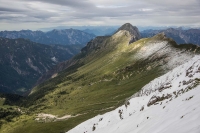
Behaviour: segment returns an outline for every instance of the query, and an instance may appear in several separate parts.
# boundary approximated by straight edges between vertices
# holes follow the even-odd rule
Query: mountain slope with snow
[[[113,36],[98,37],[89,42],[86,47],[83,48],[80,53],[68,61],[60,63],[53,68],[39,80],[41,84],[33,88],[29,96],[23,100],[23,104],[31,114],[21,114],[22,119],[14,119],[13,122],[6,123],[1,127],[0,132],[5,133],[18,133],[22,131],[29,131],[29,133],[37,133],[46,132],[51,133],[66,132],[83,122],[92,118],[100,114],[104,114],[118,108],[112,116],[103,118],[102,120],[99,118],[88,125],[87,129],[81,130],[77,130],[77,132],[82,132],[92,130],[96,131],[100,128],[106,127],[109,121],[111,122],[108,124],[114,127],[110,130],[115,129],[115,125],[112,121],[124,123],[123,122],[126,118],[127,113],[127,121],[129,114],[135,111],[128,109],[133,106],[128,106],[126,113],[125,109],[119,111],[119,107],[123,105],[126,99],[139,91],[147,84],[153,80],[190,60],[196,55],[200,53],[200,47],[193,45],[177,45],[176,42],[171,39],[166,37],[165,34],[159,34],[151,38],[145,38],[138,40],[137,39],[139,34],[134,26],[125,24]],[[145,101],[138,104],[136,102],[134,108],[138,108],[139,111],[144,105],[144,112],[149,104],[149,108],[153,107],[152,103],[148,103],[148,102],[152,96],[149,96]],[[153,97],[152,101],[156,100],[160,101],[171,97],[167,94],[162,97]],[[137,125],[142,125],[136,116],[132,115]],[[103,126],[101,124],[93,125],[99,121],[102,121]],[[170,83],[164,86],[164,88],[169,87]],[[130,100],[130,105],[135,104]],[[136,41],[131,43],[135,37]],[[160,88],[164,93],[163,87]],[[22,123],[26,120],[26,124]],[[151,88],[153,90],[158,88]]]
[[[200,80],[200,55],[194,57],[189,61],[184,64],[177,67],[171,71],[164,75],[160,77],[155,79],[148,84],[143,87],[139,92],[134,95],[122,106],[114,110],[103,115],[99,115],[91,119],[84,122],[66,133],[81,133],[79,132],[88,133],[104,133],[102,132],[111,133],[163,133],[174,133],[172,132],[181,133],[199,133],[200,131],[200,88],[199,84]]]

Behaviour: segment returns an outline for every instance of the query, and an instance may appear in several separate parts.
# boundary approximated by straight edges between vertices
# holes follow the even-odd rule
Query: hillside
[[[80,47],[78,46],[72,46],[50,45],[45,45],[32,42],[28,40],[22,39],[14,39],[0,38],[0,88],[0,92],[4,93],[23,94],[30,90],[36,82],[38,78],[46,72],[51,68],[58,63],[66,60],[69,59],[80,51]]]
[[[200,132],[199,124],[200,122],[199,106],[200,98],[200,60],[200,56],[196,56],[186,63],[176,68],[164,75],[160,77],[155,79],[148,84],[143,87],[138,93],[134,94],[131,98],[126,101],[125,105],[122,106],[112,111],[102,115],[99,115],[79,125],[66,133],[78,133],[82,132],[93,133],[125,133],[123,132],[130,133],[136,132],[147,133],[156,133],[154,132],[171,133],[175,132],[178,133],[196,133]]]
[[[159,33],[165,32],[163,33],[165,33],[167,37],[171,38],[177,42],[179,44],[183,44],[190,43],[198,45],[200,45],[200,30],[198,29],[194,29],[184,30],[180,28],[174,29],[176,28],[168,28],[170,29],[162,30],[146,30],[141,32],[142,37],[151,37]]]
[[[52,44],[69,45],[78,45],[85,46],[87,42],[94,38],[96,36],[92,34],[91,34],[78,30],[72,29],[58,30],[54,29],[54,30],[48,32],[36,31],[27,30],[15,31],[1,31],[0,33],[0,37],[8,38],[12,39],[23,38],[31,40],[31,41],[43,44]]]
[[[197,54],[199,54],[199,47],[195,45],[177,45],[175,41],[166,37],[165,34],[159,34],[151,38],[146,38],[140,39],[137,28],[129,24],[124,24],[113,36],[102,37],[98,37],[89,42],[81,51],[81,53],[77,55],[70,60],[57,65],[46,74],[40,84],[33,89],[27,98],[23,100],[20,108],[25,108],[28,112],[23,114],[17,119],[13,119],[12,123],[2,124],[1,133],[18,133],[22,131],[26,131],[30,133],[41,132],[55,133],[56,132],[64,132],[68,131],[82,122],[87,120],[99,114],[103,114],[112,110],[114,110],[124,104],[126,100],[139,91],[147,84],[154,79],[166,73],[192,59]]]

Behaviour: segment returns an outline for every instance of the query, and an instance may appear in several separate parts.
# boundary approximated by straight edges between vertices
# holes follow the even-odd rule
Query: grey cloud
[[[16,9],[3,7],[0,6],[0,11],[3,12],[22,12],[26,10]]]
[[[166,1],[154,0],[129,0],[125,1],[119,0],[81,0],[82,1],[74,0],[10,0],[10,2],[14,4],[9,6],[7,0],[0,0],[1,3],[0,8],[0,20],[6,21],[8,24],[13,22],[20,23],[45,23],[49,25],[54,24],[60,25],[67,24],[83,25],[94,24],[101,24],[106,25],[110,24],[117,25],[129,21],[130,23],[133,22],[137,25],[145,24],[152,25],[180,25],[180,26],[185,24],[190,25],[196,24],[200,17],[199,13],[200,11],[200,0],[170,0]],[[19,6],[12,6],[17,4]]]
[[[35,2],[33,1],[38,2],[42,2],[46,3],[59,5],[64,6],[66,6],[78,8],[84,8],[93,7],[95,6],[86,0],[20,0],[22,1],[26,1],[27,3],[27,1],[31,2],[29,1]]]

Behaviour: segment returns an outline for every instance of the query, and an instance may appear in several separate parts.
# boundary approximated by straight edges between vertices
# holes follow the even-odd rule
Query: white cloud
[[[143,8],[138,10],[145,12],[152,11],[154,9]]]
[[[154,0],[97,0],[81,0],[83,1],[75,0],[23,0],[0,0],[0,24],[5,26],[1,26],[0,30],[10,29],[8,30],[30,29],[34,29],[64,25],[68,26],[69,25],[121,25],[124,23],[129,22],[137,26],[161,26],[165,25],[170,26],[170,25],[177,26],[192,26],[190,25],[200,26],[198,22],[200,22],[200,1],[198,0],[170,0],[166,1]]]

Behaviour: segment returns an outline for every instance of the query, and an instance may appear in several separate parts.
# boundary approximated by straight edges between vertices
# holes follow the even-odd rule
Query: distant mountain
[[[121,26],[59,26],[57,27],[42,28],[41,30],[44,31],[49,31],[55,29],[72,29],[70,28],[80,30],[88,33],[93,34],[97,36],[111,35]]]
[[[103,36],[108,35],[112,35],[117,29],[113,27],[102,27],[104,28],[101,27],[97,28],[99,27],[92,29],[86,29],[82,31],[92,34],[95,34],[97,36]]]
[[[47,44],[52,44],[69,45],[83,45],[81,46],[87,45],[85,44],[96,36],[94,34],[90,34],[79,30],[72,29],[58,30],[54,29],[54,30],[48,32],[36,31],[27,30],[15,31],[1,31],[0,33],[0,37],[8,38],[13,39],[21,38],[30,39],[30,40],[38,43]]]
[[[53,74],[54,75],[55,75],[63,70],[68,68],[74,65],[74,64],[78,64],[79,60],[76,57],[84,58],[85,56],[89,55],[93,52],[95,51],[99,51],[101,49],[105,48],[107,44],[104,44],[104,41],[110,38],[112,36],[99,36],[89,42],[88,43],[85,47],[81,49],[81,53],[75,57],[70,60],[60,63],[57,65],[52,69],[46,73],[38,80],[37,84],[39,84],[51,78]],[[129,23],[127,23],[123,25],[117,30],[116,35],[117,33],[121,36],[120,34],[124,34],[125,36],[130,37],[129,43],[128,44],[132,43],[140,39],[141,37],[137,27],[133,26]]]
[[[142,38],[141,37],[141,36],[139,31],[137,27],[135,26],[133,26],[129,23],[127,23],[123,25],[116,31],[116,33],[120,31],[128,31],[129,32],[131,36],[131,40],[130,40],[129,44],[134,42]]]
[[[169,123],[179,128],[184,126],[179,123],[180,119],[184,121],[190,120],[190,123],[195,117],[195,120],[199,118],[198,108],[199,104],[199,91],[192,92],[199,83],[199,61],[200,47],[190,44],[178,45],[173,39],[167,38],[165,34],[161,33],[149,38],[141,38],[137,28],[128,23],[122,26],[111,36],[97,37],[89,42],[81,51],[81,52],[69,60],[58,64],[41,77],[42,81],[32,89],[30,94],[26,98],[22,98],[17,105],[12,108],[17,107],[24,113],[14,115],[6,114],[2,121],[2,125],[0,132],[7,133],[16,133],[26,131],[30,133],[37,133],[46,132],[50,133],[79,132],[104,132],[108,133],[117,132],[121,133],[128,132],[163,132],[155,129],[156,127],[164,129],[168,129]],[[128,101],[134,94],[141,97],[135,100]],[[162,78],[158,78],[174,69],[175,67],[176,71],[168,74]],[[1,96],[0,102],[5,105],[5,96]],[[111,115],[98,116],[112,110]],[[187,99],[198,99],[191,103]],[[191,123],[189,130],[196,123]],[[81,125],[79,124],[87,120],[90,120]],[[7,118],[13,118],[11,123]],[[157,82],[150,82],[157,78]],[[180,112],[180,116],[174,116]],[[190,116],[190,112],[196,114]],[[78,125],[80,125],[76,129],[72,129]],[[99,129],[104,127],[108,130]],[[186,66],[179,66],[186,63]],[[179,107],[186,110],[179,110]],[[159,124],[164,122],[164,126]],[[152,130],[148,130],[150,125]],[[198,129],[196,126],[192,129]],[[142,88],[147,85],[146,89]],[[10,108],[6,111],[10,112]],[[125,130],[131,128],[130,131]]]
[[[22,94],[26,93],[29,89],[31,89],[39,77],[46,72],[53,66],[60,62],[64,61],[71,58],[73,56],[79,52],[81,47],[73,45],[74,46],[52,45],[46,45],[40,44],[24,39],[14,39],[0,38],[0,88],[0,92],[7,93]]]
[[[159,33],[163,32],[167,35],[166,36],[173,39],[179,44],[191,43],[193,44],[200,45],[200,30],[198,29],[192,29],[184,30],[181,28],[168,28],[170,29],[162,30],[146,30],[141,32],[142,37],[145,38],[147,37],[151,37]]]

